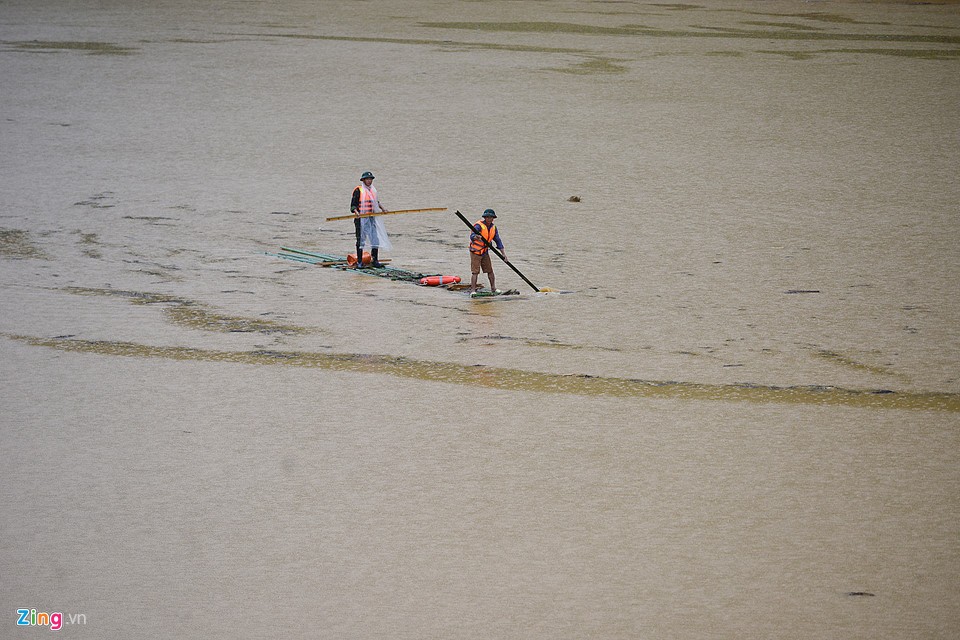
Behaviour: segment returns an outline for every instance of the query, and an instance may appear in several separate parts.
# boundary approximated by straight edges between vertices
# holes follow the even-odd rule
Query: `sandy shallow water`
[[[1,1],[0,6],[0,447],[0,602],[7,616],[0,636],[20,637],[16,611],[62,612],[65,633],[79,637],[330,638],[951,638],[960,626],[955,590],[960,578],[960,259],[960,182],[960,16],[956,4],[740,2],[706,4],[467,1],[115,3]],[[565,293],[537,293],[499,262],[498,285],[523,291],[517,299],[480,302],[465,296],[272,257],[283,245],[341,255],[352,248],[352,224],[324,220],[343,213],[363,170],[371,170],[388,208],[448,207],[448,212],[391,216],[392,264],[415,271],[469,276],[464,229],[453,210],[473,218],[493,206],[510,259],[537,285]]]

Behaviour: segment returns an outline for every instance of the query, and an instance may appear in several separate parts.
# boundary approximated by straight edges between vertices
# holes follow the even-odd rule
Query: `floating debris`
[[[97,259],[102,258],[102,252],[96,247],[100,245],[99,239],[97,233],[81,233],[80,245],[85,245],[82,250],[82,253],[87,257]]]
[[[105,209],[112,208],[116,205],[109,201],[115,201],[113,192],[105,192],[103,193],[96,194],[83,201],[79,201],[74,203],[75,206],[84,206],[96,209]]]
[[[34,245],[27,231],[18,229],[0,228],[0,256],[12,258],[31,258],[46,259],[48,258],[44,252]]]
[[[4,43],[26,51],[46,51],[69,50],[81,51],[95,55],[128,55],[137,51],[137,48],[120,46],[112,43],[85,41],[42,41],[34,40]]]

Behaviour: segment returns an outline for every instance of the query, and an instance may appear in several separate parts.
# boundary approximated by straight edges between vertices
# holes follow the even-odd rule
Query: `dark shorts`
[[[481,270],[485,273],[493,273],[489,250],[482,255],[483,256],[470,252],[471,260],[471,274],[479,274]]]

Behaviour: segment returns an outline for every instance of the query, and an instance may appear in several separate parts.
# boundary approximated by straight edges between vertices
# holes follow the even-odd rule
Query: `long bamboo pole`
[[[357,215],[352,214],[348,215],[330,217],[326,218],[326,221],[333,221],[357,218],[373,217],[377,216],[401,214],[409,213],[439,211],[446,211],[447,207],[443,207],[439,208],[425,208],[390,211]]]

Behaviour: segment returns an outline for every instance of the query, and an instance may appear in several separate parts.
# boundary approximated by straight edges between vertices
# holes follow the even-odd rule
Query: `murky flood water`
[[[63,613],[64,629],[79,637],[600,638],[949,638],[960,628],[960,373],[960,215],[960,12],[955,4],[805,2],[305,2],[1,2],[0,7],[0,378],[3,382],[0,599],[14,630],[18,608]],[[282,246],[341,256],[353,249],[353,224],[325,219],[348,212],[350,192],[368,169],[388,209],[448,208],[383,218],[393,240],[392,267],[470,277],[462,212],[471,220],[493,207],[508,256],[541,294],[496,260],[497,285],[523,294],[490,300],[277,258]]]

